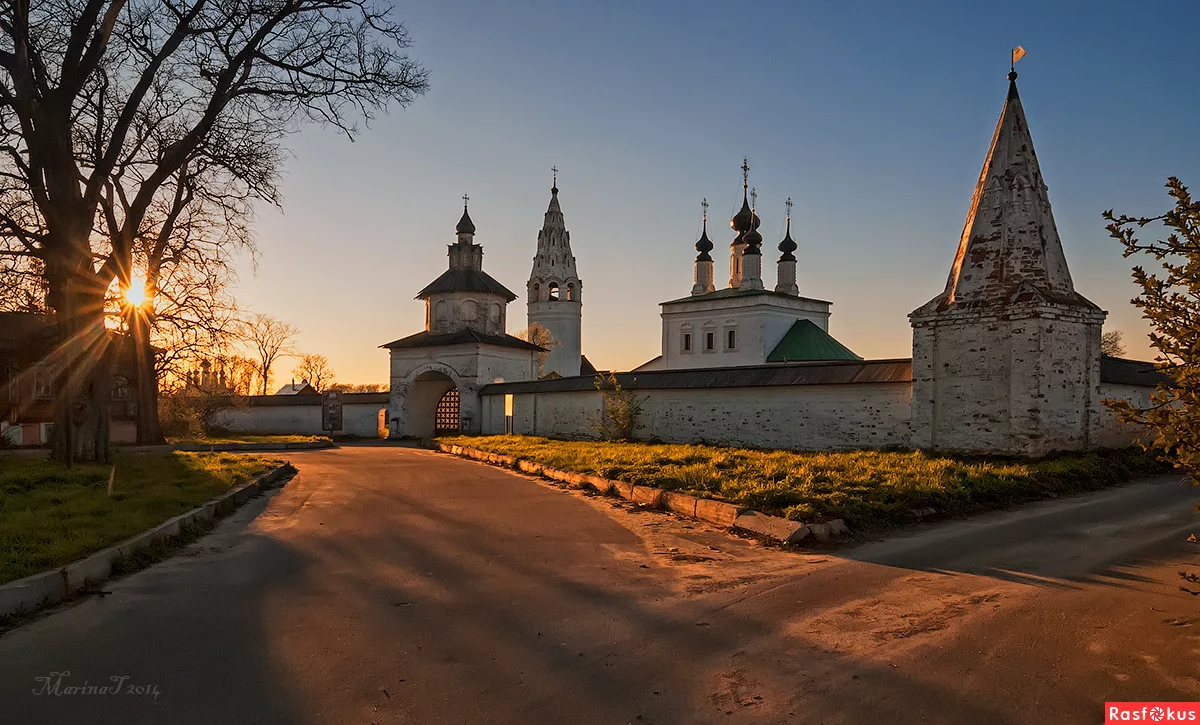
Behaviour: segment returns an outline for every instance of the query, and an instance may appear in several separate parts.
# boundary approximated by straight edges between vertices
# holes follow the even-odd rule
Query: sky
[[[1200,5],[1192,2],[965,2],[628,2],[509,0],[498,2],[395,3],[395,15],[412,33],[411,56],[430,70],[430,91],[408,107],[379,116],[352,141],[332,130],[310,125],[289,139],[281,209],[262,207],[257,222],[258,264],[243,264],[237,295],[243,305],[299,327],[298,349],[327,356],[341,383],[387,382],[387,354],[377,346],[424,329],[424,305],[413,296],[442,272],[466,193],[487,272],[520,296],[507,310],[510,333],[526,327],[524,293],[551,184],[551,167],[558,166],[561,202],[583,286],[583,352],[600,369],[630,369],[660,353],[659,303],[689,294],[703,198],[708,198],[718,285],[727,277],[728,219],[741,202],[741,159],[748,157],[765,239],[764,280],[772,287],[787,198],[792,197],[800,294],[833,302],[830,334],[865,358],[909,357],[912,339],[907,314],[943,290],[977,178],[1005,97],[1010,48],[1021,44],[1029,53],[1017,66],[1020,91],[1076,289],[1109,312],[1106,329],[1123,331],[1129,357],[1150,359],[1145,323],[1128,301],[1136,294],[1121,248],[1105,231],[1101,213],[1157,214],[1170,206],[1163,185],[1171,174],[1200,184],[1199,97],[1194,92]],[[275,375],[285,380],[295,361],[283,361]]]

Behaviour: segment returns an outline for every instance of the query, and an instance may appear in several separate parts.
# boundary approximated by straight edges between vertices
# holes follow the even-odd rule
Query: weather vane
[[[1010,72],[1015,72],[1015,63],[1025,56],[1027,53],[1022,46],[1014,47],[1011,52]]]

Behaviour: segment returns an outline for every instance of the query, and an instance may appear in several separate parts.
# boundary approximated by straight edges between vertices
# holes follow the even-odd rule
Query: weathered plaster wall
[[[662,306],[662,362],[656,369],[682,369],[754,365],[763,364],[769,354],[798,319],[807,319],[828,332],[829,303],[805,298],[786,299],[771,295],[710,300],[686,300]],[[706,333],[714,333],[714,349],[706,349]],[[728,333],[735,330],[735,349],[728,349]],[[684,334],[691,334],[691,350],[684,350]]]
[[[913,444],[924,449],[970,452],[1003,452],[1030,455],[1092,447],[1099,420],[1099,342],[1102,314],[1083,313],[1068,307],[1041,306],[1024,310],[1008,310],[1002,315],[959,311],[927,316],[914,315],[913,381]]]
[[[909,423],[910,387],[908,383],[654,390],[637,391],[645,398],[638,438],[685,443],[699,442],[716,444],[804,450],[867,448],[909,445]],[[564,438],[595,438],[600,419],[601,395],[593,391],[518,393],[513,396],[513,433]],[[504,394],[484,396],[484,433],[504,433]]]
[[[1097,444],[1102,447],[1126,447],[1141,438],[1153,438],[1152,432],[1143,426],[1137,426],[1121,422],[1115,414],[1102,404],[1095,433]],[[1150,397],[1155,388],[1145,386],[1102,383],[1099,387],[1099,396],[1102,401],[1107,399],[1122,400],[1139,407],[1149,407]]]
[[[427,328],[432,332],[442,334],[449,333],[466,328],[476,329],[491,335],[503,335],[506,328],[506,301],[499,296],[480,293],[457,292],[453,293],[439,293],[431,297],[426,304]]]
[[[277,434],[320,435],[328,433],[322,429],[321,404],[318,396],[312,396],[312,401],[306,400],[301,404],[274,405],[266,404],[253,404],[224,411],[218,414],[217,422],[220,427],[233,433],[256,434]],[[343,428],[340,434],[371,438],[378,436],[378,413],[386,408],[386,403],[375,402],[371,403],[347,403],[343,405]]]

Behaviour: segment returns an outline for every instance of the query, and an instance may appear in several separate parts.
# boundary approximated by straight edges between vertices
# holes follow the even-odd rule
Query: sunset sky
[[[423,305],[413,295],[442,272],[466,192],[488,273],[522,296],[507,310],[510,333],[525,327],[524,290],[549,194],[551,166],[559,167],[560,198],[583,286],[583,351],[598,368],[629,369],[659,354],[659,303],[689,294],[702,197],[708,197],[719,287],[727,277],[728,219],[740,201],[740,163],[748,156],[765,240],[764,279],[773,287],[786,198],[791,195],[801,294],[834,302],[829,332],[864,358],[908,357],[912,350],[907,314],[943,289],[981,164],[1004,99],[1009,49],[1022,44],[1030,54],[1018,64],[1020,90],[1077,290],[1110,312],[1106,328],[1124,331],[1130,357],[1149,358],[1144,323],[1131,305],[1130,263],[1104,229],[1101,211],[1156,214],[1169,205],[1162,185],[1170,174],[1200,185],[1195,69],[1200,67],[1200,6],[1192,2],[661,2],[397,2],[396,14],[413,35],[412,55],[431,71],[431,91],[408,108],[378,119],[353,142],[315,126],[290,139],[282,212],[264,207],[257,225],[258,268],[242,267],[240,301],[300,327],[299,348],[327,356],[342,383],[387,382],[387,354],[377,346],[423,329]],[[289,378],[293,360],[276,368],[277,380]]]

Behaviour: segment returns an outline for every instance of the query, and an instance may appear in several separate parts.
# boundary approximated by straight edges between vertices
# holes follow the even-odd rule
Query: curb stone
[[[690,496],[587,474],[568,472],[523,459],[485,452],[464,446],[435,443],[432,448],[444,453],[517,468],[527,473],[538,474],[550,479],[577,485],[589,485],[601,493],[614,492],[622,498],[657,509],[665,510],[725,527],[761,536],[785,544],[797,543],[811,535],[818,541],[825,542],[835,536],[846,535],[851,533],[842,518],[819,524],[805,524],[780,517],[772,516],[726,502]]]
[[[186,452],[263,452],[297,450],[313,450],[331,448],[336,445],[331,441],[307,441],[303,442],[261,443],[223,443],[219,444],[185,443],[175,444],[175,450]]]
[[[0,617],[27,614],[59,603],[89,586],[95,585],[109,578],[115,561],[128,557],[157,543],[178,536],[184,526],[200,521],[211,521],[230,513],[240,504],[264,491],[278,487],[278,482],[295,470],[289,462],[260,474],[250,481],[182,515],[169,519],[149,530],[59,568],[30,576],[0,585]]]

